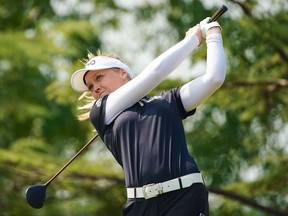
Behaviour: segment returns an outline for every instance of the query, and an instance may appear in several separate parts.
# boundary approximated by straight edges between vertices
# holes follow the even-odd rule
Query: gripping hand
[[[207,34],[207,31],[211,28],[216,27],[220,27],[218,28],[222,29],[218,22],[216,21],[208,23],[209,19],[209,17],[206,18],[200,22],[200,26],[202,34],[202,37],[205,38],[206,38]]]

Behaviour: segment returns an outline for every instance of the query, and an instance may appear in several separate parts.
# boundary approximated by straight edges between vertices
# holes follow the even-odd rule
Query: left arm
[[[207,45],[207,65],[205,74],[197,78],[182,86],[180,92],[181,99],[184,107],[187,112],[195,108],[201,104],[219,88],[223,83],[225,79],[226,69],[226,63],[225,56],[220,28],[215,27],[208,30],[207,35],[206,41]]]

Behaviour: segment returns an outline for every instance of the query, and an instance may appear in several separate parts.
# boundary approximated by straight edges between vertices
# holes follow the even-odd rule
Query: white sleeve
[[[117,115],[127,108],[134,104],[146,95],[152,90],[174,70],[187,56],[189,54],[198,46],[199,42],[198,38],[195,33],[187,36],[181,41],[176,44],[170,48],[158,57],[151,63],[136,77],[115,91],[110,94],[107,99],[106,108],[105,124],[111,123]]]
[[[207,36],[206,40],[207,46],[207,60],[206,73],[203,75],[195,79],[181,87],[180,92],[181,99],[183,104],[184,108],[187,112],[195,108],[202,103],[222,85],[225,79],[226,67],[226,63],[224,50],[223,46],[222,37],[220,33],[214,33]]]

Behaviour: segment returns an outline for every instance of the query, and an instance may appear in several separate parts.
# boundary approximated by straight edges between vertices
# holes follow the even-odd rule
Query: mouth
[[[99,98],[100,98],[105,95],[105,91],[104,91],[100,93],[99,94]]]

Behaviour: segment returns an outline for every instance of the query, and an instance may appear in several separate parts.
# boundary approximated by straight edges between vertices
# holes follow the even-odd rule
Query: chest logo
[[[96,105],[98,107],[100,107],[102,103],[102,98],[101,98],[97,100]]]

